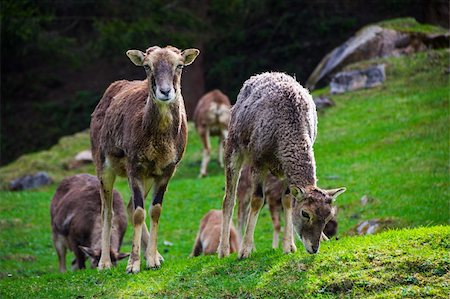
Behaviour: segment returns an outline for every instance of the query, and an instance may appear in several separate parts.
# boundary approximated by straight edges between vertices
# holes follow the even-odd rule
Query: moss
[[[422,24],[418,22],[413,18],[397,18],[399,19],[394,19],[383,21],[376,24],[384,28],[396,30],[396,31],[407,32],[428,33],[437,34],[448,33],[448,30],[441,27],[428,24]]]

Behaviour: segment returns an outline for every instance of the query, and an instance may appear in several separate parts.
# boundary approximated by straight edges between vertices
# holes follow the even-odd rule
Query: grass
[[[126,261],[120,262],[116,269],[104,272],[89,270],[59,274],[50,234],[49,204],[56,185],[35,191],[21,192],[0,191],[0,298],[93,297],[273,297],[360,297],[371,298],[402,297],[446,297],[450,291],[449,278],[450,261],[449,190],[448,130],[449,78],[445,72],[449,65],[449,50],[440,50],[405,57],[373,60],[348,67],[355,68],[377,63],[386,63],[387,80],[382,87],[331,96],[337,105],[319,115],[319,134],[315,149],[319,186],[326,188],[346,186],[348,191],[337,200],[341,240],[324,243],[318,255],[307,255],[298,241],[299,253],[287,256],[271,249],[271,226],[268,209],[262,209],[254,237],[259,251],[246,261],[236,261],[236,255],[220,260],[215,257],[188,258],[201,217],[210,209],[220,209],[225,179],[215,160],[210,165],[210,177],[197,179],[201,156],[199,139],[192,129],[186,154],[168,190],[160,223],[159,248],[166,261],[159,271],[143,271],[137,275],[125,275]],[[50,150],[25,156],[0,170],[0,179],[4,182],[28,171],[47,170],[56,181],[73,172],[64,169],[64,165],[79,151],[89,147],[88,133],[81,133],[63,139]],[[372,236],[348,237],[357,222],[373,218],[391,219],[398,229]],[[126,202],[130,194],[125,180],[121,179],[116,185]],[[124,239],[123,251],[131,251],[131,227]],[[366,194],[372,199],[368,205],[362,206],[359,199]],[[94,172],[91,165],[77,171]],[[163,240],[171,241],[174,246],[164,246]],[[314,94],[328,93],[326,88]]]
[[[413,18],[400,18],[396,19],[392,19],[383,21],[376,24],[380,26],[389,29],[391,29],[402,32],[410,32],[430,34],[441,34],[448,33],[448,30],[441,27],[428,24],[422,24],[418,22]]]

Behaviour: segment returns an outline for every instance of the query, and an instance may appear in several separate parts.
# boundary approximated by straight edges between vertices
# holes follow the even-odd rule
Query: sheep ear
[[[126,53],[126,54],[133,63],[137,66],[142,66],[145,55],[142,51],[138,50],[128,50]]]
[[[193,49],[187,49],[183,51],[182,52],[181,54],[184,60],[184,66],[186,66],[192,64],[193,62],[199,54],[201,52],[197,49],[191,48]]]
[[[99,254],[95,251],[88,247],[80,246],[78,246],[85,254],[92,258],[95,258],[99,256]]]
[[[346,188],[344,187],[340,188],[327,190],[325,190],[326,193],[333,198],[333,201],[335,201],[338,196],[346,191]]]
[[[119,253],[117,256],[117,261],[127,258],[130,254],[131,253]]]
[[[295,186],[296,185],[291,185],[289,189],[290,189],[291,194],[298,200],[300,201],[304,200],[306,196],[306,192],[303,188]]]

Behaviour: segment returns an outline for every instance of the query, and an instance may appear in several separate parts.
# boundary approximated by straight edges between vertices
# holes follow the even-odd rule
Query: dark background
[[[223,0],[178,1],[62,0],[21,1],[17,0],[1,0],[1,148],[0,165],[6,164],[24,153],[47,148],[56,142],[60,137],[89,127],[90,115],[107,86],[117,79],[144,79],[144,71],[134,66],[124,54],[129,49],[144,49],[153,45],[173,45],[179,48],[198,47],[202,52],[194,64],[184,70],[183,92],[189,116],[191,116],[197,100],[207,90],[218,88],[227,94],[233,103],[243,82],[254,73],[270,70],[283,71],[295,76],[303,84],[322,57],[349,37],[363,25],[387,19],[407,16],[416,18],[419,22],[449,27],[448,1],[434,0],[383,0],[375,1],[337,0],[333,1]]]

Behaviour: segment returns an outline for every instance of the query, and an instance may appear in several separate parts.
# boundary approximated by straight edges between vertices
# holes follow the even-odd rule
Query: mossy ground
[[[407,297],[449,297],[450,250],[448,157],[449,91],[449,50],[440,50],[405,57],[373,60],[350,68],[386,62],[387,81],[381,87],[332,96],[337,106],[319,114],[319,134],[315,149],[319,186],[325,188],[346,186],[348,191],[337,200],[340,240],[324,243],[318,255],[308,255],[297,240],[299,252],[289,256],[271,248],[271,225],[268,210],[264,208],[259,218],[255,236],[258,252],[245,261],[236,261],[236,255],[220,260],[214,256],[188,259],[200,218],[210,209],[220,209],[225,181],[217,162],[212,161],[208,178],[197,179],[201,155],[199,137],[191,130],[186,155],[169,187],[160,224],[159,247],[166,260],[159,271],[144,270],[136,275],[125,275],[125,260],[111,271],[88,270],[58,274],[56,256],[51,242],[49,207],[55,184],[38,191],[16,192],[0,191],[0,298],[90,297],[311,297],[362,297],[366,298]],[[88,133],[81,133],[64,139],[49,151],[27,155],[0,170],[0,178],[3,182],[30,171],[45,170],[58,181],[64,176],[77,172],[94,172],[91,165],[78,170],[66,171],[63,166],[79,151],[89,147]],[[406,228],[366,237],[344,236],[360,221],[372,218],[387,218],[395,220],[395,226]],[[130,194],[125,180],[121,179],[115,184],[127,202]],[[131,246],[131,230],[129,226],[122,251],[129,251]],[[373,200],[363,207],[359,200],[365,194]],[[171,241],[174,246],[164,246],[163,240]],[[327,93],[326,89],[314,93]]]

